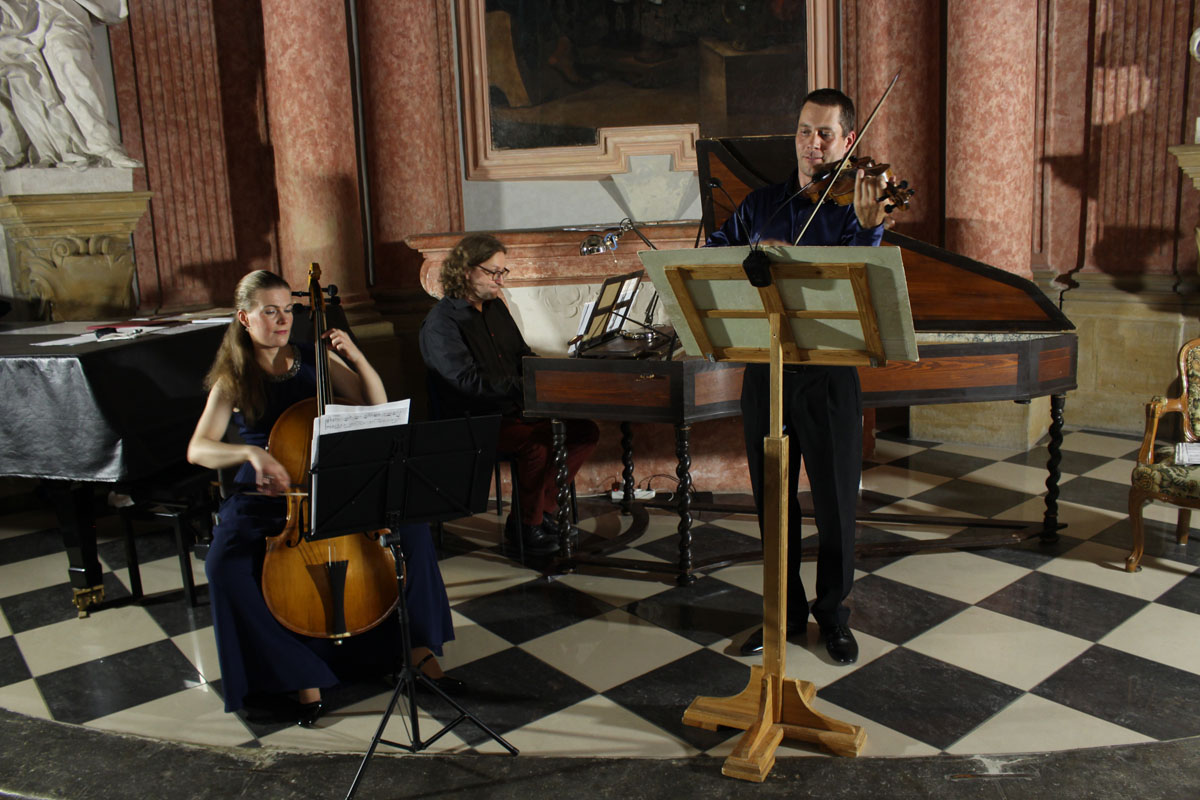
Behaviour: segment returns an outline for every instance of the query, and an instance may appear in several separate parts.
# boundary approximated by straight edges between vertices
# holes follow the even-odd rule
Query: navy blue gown
[[[267,609],[260,584],[266,537],[282,532],[286,510],[284,499],[235,494],[223,502],[205,563],[226,711],[242,709],[248,694],[291,692],[306,688],[326,688],[338,683],[338,675],[390,670],[399,654],[400,636],[394,615],[372,630],[347,639],[335,647],[332,640],[307,638],[285,629]],[[425,646],[441,657],[443,643],[454,638],[448,600],[428,526],[420,523],[399,529],[407,570],[406,594],[412,647]],[[299,369],[267,384],[267,407],[263,416],[250,426],[237,411],[233,416],[245,443],[265,447],[272,427],[280,415],[295,402],[315,396],[316,382],[313,347],[300,345]],[[235,480],[243,485],[255,483],[254,469],[248,462],[241,467]]]

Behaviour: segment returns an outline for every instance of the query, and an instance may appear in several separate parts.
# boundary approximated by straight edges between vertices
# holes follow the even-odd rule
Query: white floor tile
[[[7,620],[2,611],[0,611],[0,637],[11,635],[12,631]]]
[[[302,728],[296,724],[260,738],[265,747],[304,751],[365,753],[391,700],[392,692],[383,692],[359,703],[325,714],[313,728]],[[413,742],[408,726],[407,701],[403,699],[390,718],[383,738],[406,744]],[[461,752],[468,748],[452,730],[439,739],[426,753],[435,754]],[[420,704],[421,695],[418,694],[418,723],[421,739],[427,741],[444,726],[425,711]],[[381,755],[405,752],[381,744],[377,752]],[[465,721],[460,726],[471,725]]]
[[[163,631],[146,611],[135,605],[102,610],[84,619],[72,619],[18,633],[15,637],[31,673],[38,676],[165,639]]]
[[[526,582],[538,576],[538,571],[525,567],[496,553],[480,551],[445,559],[439,563],[451,605],[503,590]]]
[[[977,607],[970,607],[928,631],[905,643],[906,648],[1024,690],[1033,688],[1090,647],[1091,642],[1035,624]]]
[[[556,578],[559,582],[618,607],[652,596],[675,586],[674,577],[661,573],[640,573],[622,570],[596,570],[590,569],[586,572],[575,572]],[[639,551],[617,551],[612,556],[663,563],[662,561]]]
[[[1045,494],[1047,474],[1045,469],[1033,467],[1007,462],[997,462],[963,475],[965,480],[990,486],[1013,490],[1032,495]],[[1072,480],[1071,476],[1063,476],[1060,480],[1060,486]],[[1010,516],[1003,513],[1004,517]]]
[[[221,679],[219,664],[213,627],[209,626],[201,630],[189,632],[175,636],[171,640],[208,683]]]
[[[443,645],[444,655],[437,660],[445,671],[484,658],[511,647],[510,643],[452,609],[451,614],[456,639]]]
[[[1139,443],[1132,440],[1080,431],[1066,433],[1062,446],[1062,450],[1082,452],[1094,455],[1115,458],[1125,456],[1139,447]]]
[[[973,604],[1028,574],[1027,569],[965,551],[927,552],[909,556],[878,569],[873,574]]]
[[[222,698],[210,687],[206,685],[192,688],[88,722],[87,727],[160,739],[167,739],[205,745],[236,746],[253,741],[255,737],[236,715],[225,713]]]
[[[964,443],[944,443],[934,446],[931,450],[969,456],[1000,462],[1026,451],[1015,448],[993,447],[984,445]]]
[[[68,583],[70,579],[68,573],[69,562],[65,552],[47,555],[25,560],[13,565],[7,565],[3,572],[3,581],[0,581],[0,597],[7,597],[51,586]],[[69,603],[71,595],[69,590],[64,590],[64,603]]]
[[[1140,572],[1128,573],[1123,566],[1130,551],[1092,542],[1085,542],[1040,567],[1039,571],[1148,600],[1154,600],[1196,569],[1192,566],[1149,556],[1142,557]]]
[[[33,678],[0,687],[0,706],[14,712],[43,719],[54,719]]]
[[[947,482],[952,479],[944,476],[904,469],[888,465],[865,469],[862,475],[862,490],[873,491],[904,498],[910,497]]]
[[[1058,522],[1068,526],[1060,531],[1060,535],[1078,539],[1088,539],[1100,532],[1109,528],[1124,518],[1125,514],[1080,505],[1060,500],[1057,504]],[[1001,514],[1005,518],[1023,519],[1033,521],[1043,521],[1046,509],[1045,499],[1042,497],[1032,498]]]
[[[925,447],[877,437],[874,452],[870,460],[881,463],[899,459],[927,449]]]
[[[1109,481],[1121,485],[1126,491],[1130,488],[1132,471],[1137,464],[1136,459],[1120,459],[1107,462],[1085,473],[1083,477]]]
[[[990,754],[1033,753],[1155,741],[1143,735],[1068,707],[1034,695],[1024,695],[986,721],[947,749],[947,753],[958,754],[986,753]]]
[[[596,695],[556,713],[535,721],[504,736],[508,741],[525,753],[553,756],[668,758],[688,757],[699,754],[695,748],[602,696]]]
[[[699,649],[695,642],[620,610],[614,610],[524,643],[521,648],[598,692],[603,692],[638,676],[649,672]]]
[[[1136,613],[1100,640],[1101,644],[1193,673],[1200,673],[1200,636],[1193,634],[1200,626],[1200,615],[1172,607],[1152,603]]]

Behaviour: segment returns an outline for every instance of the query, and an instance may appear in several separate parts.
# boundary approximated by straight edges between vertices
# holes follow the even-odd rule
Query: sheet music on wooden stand
[[[860,727],[821,714],[810,706],[816,690],[812,682],[785,677],[786,630],[788,442],[783,432],[782,364],[882,366],[889,360],[917,361],[917,350],[900,251],[892,247],[760,247],[770,258],[771,283],[761,287],[752,286],[742,265],[750,247],[639,252],[687,354],[712,360],[770,363],[770,429],[764,441],[763,577],[764,645],[762,665],[752,667],[749,683],[740,694],[725,698],[696,697],[682,717],[686,724],[713,730],[722,725],[746,731],[722,767],[723,774],[761,783],[774,765],[776,749],[785,736],[822,745],[837,755],[858,756],[866,742],[866,732]]]

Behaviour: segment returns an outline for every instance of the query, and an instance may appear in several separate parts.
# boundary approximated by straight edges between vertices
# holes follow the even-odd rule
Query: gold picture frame
[[[456,0],[463,127],[465,177],[469,180],[549,179],[553,178],[600,179],[629,171],[628,158],[633,155],[671,155],[674,171],[694,172],[697,168],[695,141],[700,137],[699,124],[633,126],[598,129],[598,141],[595,145],[520,149],[499,149],[492,146],[487,47],[484,0]],[[808,74],[811,86],[833,86],[836,80],[838,43],[836,0],[806,0]]]

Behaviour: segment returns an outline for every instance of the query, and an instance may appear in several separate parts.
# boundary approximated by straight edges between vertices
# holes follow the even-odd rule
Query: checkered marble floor
[[[1065,438],[1059,519],[1067,524],[1059,542],[869,558],[859,562],[850,622],[862,649],[858,664],[840,667],[828,658],[812,624],[787,647],[788,674],[817,684],[816,709],[867,728],[866,756],[1031,752],[1161,740],[1200,735],[1200,544],[1175,545],[1173,508],[1147,507],[1147,554],[1137,575],[1122,570],[1131,539],[1126,507],[1128,479],[1139,443],[1131,437],[1072,430]],[[681,712],[696,695],[733,695],[745,686],[752,660],[737,656],[737,646],[761,618],[759,562],[716,570],[686,588],[648,575],[580,573],[549,580],[499,554],[501,520],[492,512],[447,525],[442,564],[458,638],[447,646],[444,667],[471,686],[461,702],[526,754],[665,757],[728,754],[739,731],[708,732],[680,724]],[[76,619],[69,602],[65,555],[48,509],[0,515],[0,706],[26,714],[102,729],[204,744],[324,751],[363,751],[391,694],[384,680],[345,684],[325,693],[330,710],[315,730],[300,729],[277,715],[223,713],[211,622],[206,604],[188,608],[169,536],[149,528],[138,540],[147,599],[131,604],[123,549],[114,520],[102,521],[100,546],[108,603],[88,619]],[[864,471],[862,505],[872,511],[1041,519],[1046,448],[1023,452],[884,437]],[[706,515],[695,523],[696,557],[744,549],[758,538],[750,517]],[[675,516],[654,511],[645,535],[619,556],[671,560],[675,550]],[[499,752],[499,746],[465,722],[433,746],[439,752]],[[860,528],[865,542],[968,535],[971,529],[931,531],[896,525]],[[625,523],[611,507],[597,501],[581,503],[581,528],[610,537]],[[421,696],[421,733],[427,737],[453,714],[441,701]],[[409,740],[401,719],[393,719],[387,738]],[[814,748],[785,742],[782,753],[819,755]],[[814,565],[806,562],[803,575],[811,587]]]

